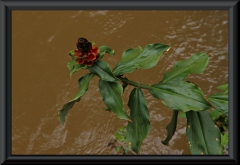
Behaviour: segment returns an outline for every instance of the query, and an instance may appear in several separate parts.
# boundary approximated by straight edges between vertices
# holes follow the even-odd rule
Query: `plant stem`
[[[121,81],[133,86],[144,89],[148,89],[149,91],[150,87],[149,85],[142,84],[135,82],[132,81],[127,79],[128,78],[118,77]]]

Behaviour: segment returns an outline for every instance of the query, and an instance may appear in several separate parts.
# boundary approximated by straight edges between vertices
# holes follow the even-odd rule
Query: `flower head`
[[[90,42],[86,39],[84,38],[79,38],[77,43],[76,44],[77,48],[74,52],[74,56],[76,57],[76,62],[77,60],[78,64],[82,64],[85,65],[90,66],[98,59],[99,55],[98,53],[99,53],[98,47],[95,46]]]

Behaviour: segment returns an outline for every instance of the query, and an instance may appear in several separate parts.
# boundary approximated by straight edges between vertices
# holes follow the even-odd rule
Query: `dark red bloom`
[[[89,54],[87,58],[87,60],[92,61],[96,59],[96,56],[93,54]]]
[[[78,50],[75,50],[74,56],[78,58],[82,57],[83,54]]]
[[[76,60],[78,64],[83,64],[89,66],[90,66],[97,60],[98,60],[99,55],[98,54],[99,52],[98,47],[95,46],[90,42],[86,39],[84,38],[79,38],[78,41],[77,45],[76,43],[78,49],[75,50],[73,55],[76,57]]]
[[[84,64],[88,66],[91,66],[93,63],[93,61],[86,61]]]
[[[91,48],[90,53],[96,55],[94,56],[98,55],[98,48],[96,46],[92,46],[92,50]]]
[[[77,59],[78,64],[84,64],[85,60],[83,59]]]

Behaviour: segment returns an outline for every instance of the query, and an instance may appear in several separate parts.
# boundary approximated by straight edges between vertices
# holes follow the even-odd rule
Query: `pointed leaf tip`
[[[94,74],[89,73],[85,75],[78,80],[79,86],[79,90],[75,97],[74,98],[74,99],[65,104],[64,105],[62,109],[58,111],[58,116],[61,124],[64,125],[66,116],[69,111],[74,105],[75,103],[80,101],[81,97],[85,94],[88,89],[89,84],[90,80],[94,77]]]
[[[151,125],[150,124],[149,114],[147,106],[146,101],[142,92],[140,88],[134,88],[131,93],[129,98],[128,105],[131,111],[130,114],[131,119],[132,117],[133,122],[128,122],[127,129],[126,137],[126,141],[131,143],[131,147],[134,152],[139,153],[140,148],[143,141],[148,135],[150,132]]]
[[[208,56],[207,54],[203,52],[204,53],[198,53],[191,56],[190,58],[177,62],[172,69],[164,74],[164,77],[162,81],[160,81],[164,83],[170,81],[180,81],[185,79],[189,74],[194,73],[199,74],[203,72],[206,68],[208,63]]]
[[[109,55],[114,55],[115,53],[115,51],[109,47],[107,46],[100,46],[99,49],[99,58],[101,59],[105,54],[106,53],[111,54]]]
[[[167,145],[169,144],[169,142],[173,136],[176,130],[178,115],[178,111],[173,110],[172,118],[169,124],[168,124],[166,128],[167,130],[167,135],[166,139],[162,141],[162,144]]]

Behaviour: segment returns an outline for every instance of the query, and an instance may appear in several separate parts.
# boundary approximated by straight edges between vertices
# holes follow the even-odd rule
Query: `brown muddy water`
[[[170,45],[171,49],[163,55],[157,66],[146,70],[140,69],[125,75],[131,80],[150,85],[159,82],[163,77],[163,73],[171,69],[177,61],[185,59],[198,52],[206,52],[210,54],[209,65],[202,75],[192,75],[187,78],[200,86],[206,96],[218,91],[216,87],[228,82],[228,12],[212,10],[184,11],[169,10],[161,11],[107,11],[73,11],[52,11],[48,10],[36,11],[22,11],[13,10],[12,15],[12,154],[77,154],[118,154],[114,149],[107,145],[112,139],[114,133],[118,128],[127,124],[127,122],[119,119],[112,113],[104,111],[105,106],[100,95],[98,87],[98,78],[94,77],[90,83],[89,89],[79,102],[69,111],[65,127],[59,123],[57,112],[63,105],[74,97],[78,89],[78,79],[88,71],[79,71],[70,78],[67,63],[71,59],[67,52],[77,47],[75,45],[78,37],[83,37],[95,42],[97,46],[108,45],[117,53],[113,56],[107,55],[102,59],[109,63],[112,68],[119,62],[123,51],[129,48],[134,48],[138,46],[144,47],[148,44],[158,42]],[[176,133],[167,147],[160,142],[166,137],[166,127],[171,118],[172,110],[164,106],[162,102],[153,97],[148,91],[144,90],[144,94],[149,108],[151,127],[150,135],[143,141],[140,154],[156,154],[160,155],[167,154],[190,154],[185,138],[186,119],[179,117]],[[123,96],[124,103],[127,104],[132,87],[128,86]]]

